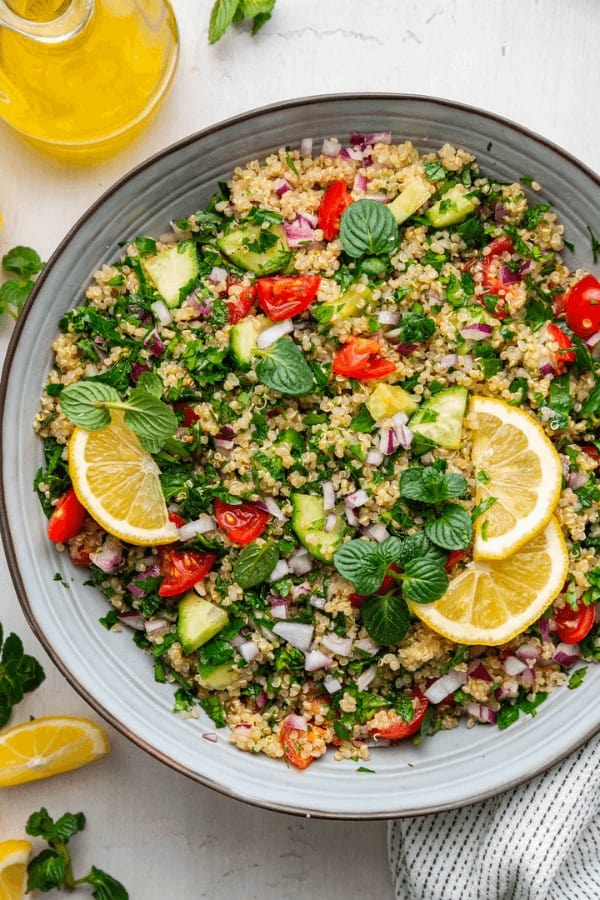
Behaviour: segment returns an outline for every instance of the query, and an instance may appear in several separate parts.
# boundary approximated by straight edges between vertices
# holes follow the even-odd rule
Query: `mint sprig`
[[[276,0],[215,0],[211,13],[209,27],[209,42],[213,44],[220,40],[232,23],[238,23],[247,18],[252,19],[252,34],[255,35],[262,26],[270,19]]]
[[[25,654],[21,639],[15,633],[10,633],[4,642],[2,625],[0,625],[0,727],[4,726],[8,721],[11,715],[13,707],[23,699],[25,693],[31,692],[39,686],[45,679],[45,673],[39,662],[32,656]]]
[[[385,205],[376,200],[362,199],[349,205],[341,217],[340,226],[340,239],[345,253],[352,258],[359,258],[365,255],[391,254],[397,248],[399,233],[397,224],[392,214]]]
[[[62,390],[60,397],[60,406],[65,416],[76,425],[90,431],[98,430],[107,426],[111,420],[110,410],[123,410],[125,424],[137,434],[143,447],[150,453],[157,453],[175,432],[178,425],[176,416],[172,408],[157,396],[159,377],[147,372],[150,377],[145,379],[140,378],[138,386],[132,390],[128,398],[123,401],[116,389],[102,382],[86,380],[67,386]]]
[[[261,357],[256,366],[256,374],[259,380],[268,387],[288,396],[300,396],[311,392],[314,385],[314,378],[313,373],[302,351],[290,338],[282,337],[277,340],[267,349],[258,352]]]
[[[16,320],[22,307],[29,295],[34,285],[34,276],[40,272],[44,265],[37,251],[25,246],[16,246],[7,252],[2,259],[2,269],[6,272],[16,276],[5,281],[0,287],[0,313],[7,312]]]

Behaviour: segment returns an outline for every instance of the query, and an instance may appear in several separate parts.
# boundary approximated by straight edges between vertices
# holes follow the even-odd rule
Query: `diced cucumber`
[[[291,497],[293,511],[292,516],[292,527],[301,542],[314,557],[319,560],[329,562],[332,558],[335,551],[341,544],[347,528],[343,513],[335,510],[336,520],[333,530],[326,532],[324,528],[326,515],[323,498],[317,495],[293,493]]]
[[[399,386],[379,383],[366,401],[366,406],[376,423],[402,412],[411,415],[417,409],[418,403],[409,393]]]
[[[248,371],[250,367],[252,358],[257,346],[257,338],[260,333],[273,324],[266,316],[247,316],[231,328],[229,339],[229,345],[230,353],[236,368],[241,371]]]
[[[285,270],[291,262],[293,254],[288,245],[285,237],[285,233],[281,225],[275,223],[266,229],[257,224],[247,224],[233,228],[217,241],[217,246],[226,257],[237,266],[261,276],[272,274]]]
[[[198,674],[198,680],[203,687],[213,690],[221,690],[230,686],[235,679],[236,674],[238,670],[235,666],[228,664],[224,664],[214,668],[208,675]]]
[[[479,198],[472,196],[467,196],[469,192],[463,185],[457,184],[446,192],[425,214],[434,228],[444,228],[451,225],[459,224],[475,211],[479,203]]]
[[[363,312],[368,303],[372,300],[372,292],[368,285],[361,282],[356,282],[351,285],[342,293],[340,297],[333,301],[327,301],[322,306],[333,306],[333,312],[330,319],[331,322],[347,319],[357,315]]]
[[[407,183],[403,189],[386,208],[393,214],[397,224],[401,224],[417,211],[428,200],[431,195],[431,188],[428,182],[421,178],[417,177]]]
[[[154,256],[142,258],[141,263],[145,272],[169,307],[175,307],[179,305],[181,289],[191,285],[199,273],[199,267],[195,243],[191,241],[184,241],[170,246],[161,250]]]
[[[178,609],[177,633],[185,654],[189,655],[212,638],[230,621],[226,612],[208,601],[200,597],[194,591],[190,591],[179,601]]]
[[[460,447],[462,431],[462,425],[465,413],[468,395],[467,389],[461,386],[457,386],[440,391],[422,403],[418,410],[409,421],[408,426],[412,431],[424,436],[439,446],[448,449],[456,449]]]

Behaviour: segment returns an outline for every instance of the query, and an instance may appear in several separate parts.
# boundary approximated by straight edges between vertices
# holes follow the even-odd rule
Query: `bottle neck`
[[[0,27],[4,26],[18,34],[44,44],[57,44],[70,40],[80,33],[90,19],[94,9],[94,0],[71,0],[66,9],[57,16],[46,21],[37,21],[18,15],[5,0],[0,0]]]

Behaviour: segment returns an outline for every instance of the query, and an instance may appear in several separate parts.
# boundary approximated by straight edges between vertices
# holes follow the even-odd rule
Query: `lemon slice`
[[[567,548],[559,524],[552,517],[545,530],[506,560],[473,561],[451,582],[445,594],[436,602],[429,604],[409,603],[411,611],[434,631],[457,643],[483,645],[497,645],[506,643],[535,622],[561,591],[566,577],[569,561]]]
[[[474,559],[506,559],[546,527],[558,503],[562,482],[562,469],[559,455],[539,424],[531,415],[501,400],[477,396],[471,399],[467,421],[472,437],[472,460],[477,481],[476,504],[493,500],[492,505],[475,521]]]
[[[178,539],[178,528],[170,522],[159,479],[160,471],[149,453],[144,450],[137,437],[125,424],[121,411],[113,412],[110,425],[97,431],[88,431],[82,428],[75,428],[69,444],[69,473],[77,497],[90,514],[109,534],[136,545],[155,545],[173,542]]]
[[[26,869],[32,847],[31,842],[24,840],[7,840],[0,843],[0,900],[22,900],[25,894],[26,880]]]
[[[0,735],[0,787],[12,786],[45,778],[81,767],[106,755],[110,750],[107,735],[100,725],[88,719],[73,717],[41,717],[4,731]]]

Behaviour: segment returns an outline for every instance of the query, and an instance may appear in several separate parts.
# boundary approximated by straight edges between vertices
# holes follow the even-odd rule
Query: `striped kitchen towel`
[[[389,859],[395,886],[395,900],[600,900],[600,735],[549,770],[514,790],[485,801],[454,811],[390,822],[388,836]]]

